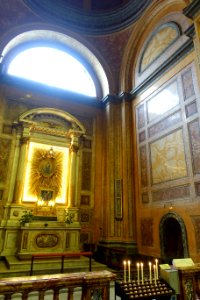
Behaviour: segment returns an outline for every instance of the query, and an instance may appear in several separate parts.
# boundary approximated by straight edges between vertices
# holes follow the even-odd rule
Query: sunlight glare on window
[[[42,83],[51,86],[56,87],[75,92],[89,96],[94,97],[96,96],[96,91],[94,83],[90,75],[84,66],[76,59],[72,56],[65,52],[57,49],[46,47],[34,47],[21,52],[17,55],[15,57],[11,62],[8,69],[8,74]]]

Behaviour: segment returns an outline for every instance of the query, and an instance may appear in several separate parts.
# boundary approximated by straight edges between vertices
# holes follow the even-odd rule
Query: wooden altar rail
[[[115,280],[116,275],[108,271],[96,271],[92,272],[85,272],[65,274],[46,275],[30,276],[22,277],[4,278],[0,279],[0,299],[3,295],[5,300],[11,300],[11,296],[21,294],[20,300],[27,300],[30,292],[39,292],[38,299],[40,300],[44,300],[45,293],[50,290],[53,291],[53,300],[59,300],[59,294],[62,289],[67,289],[68,295],[67,300],[75,300],[75,294],[74,289],[80,287],[81,300],[88,300],[92,299],[95,295],[100,293],[102,297],[100,298],[103,300],[109,300],[110,298],[109,287],[110,289],[110,282]]]
[[[33,269],[34,261],[35,258],[43,259],[47,258],[60,257],[61,259],[61,273],[65,272],[64,271],[64,262],[65,258],[76,258],[81,256],[85,256],[89,257],[89,271],[93,270],[92,269],[92,257],[93,253],[91,252],[70,252],[66,253],[49,253],[43,254],[45,253],[32,254],[31,259],[31,266],[30,275],[34,274],[33,273]]]

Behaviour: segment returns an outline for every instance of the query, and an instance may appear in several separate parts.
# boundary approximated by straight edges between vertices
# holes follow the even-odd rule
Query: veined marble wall
[[[199,224],[200,216],[198,204],[200,193],[200,125],[199,115],[200,109],[199,88],[197,82],[197,76],[194,63],[190,63],[179,72],[169,79],[150,95],[136,106],[137,145],[139,170],[139,207],[143,208],[143,217],[141,211],[140,227],[141,245],[145,247],[154,247],[155,235],[154,221],[155,217],[154,213],[149,213],[148,209],[159,207],[163,207],[157,216],[157,221],[162,214],[166,213],[165,208],[172,206],[180,215],[182,214],[185,219],[189,217],[188,230],[192,228],[195,233],[196,243],[196,248],[200,251],[199,244],[200,246]],[[190,214],[186,216],[185,205],[196,207]],[[157,239],[156,243],[160,243]]]

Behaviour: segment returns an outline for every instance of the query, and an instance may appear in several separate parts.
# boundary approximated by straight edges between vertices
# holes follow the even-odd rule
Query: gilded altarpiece
[[[14,155],[15,167],[13,172],[16,172],[15,187],[13,195],[13,200],[9,208],[9,218],[7,222],[8,227],[5,231],[5,236],[2,255],[11,255],[17,252],[18,257],[23,258],[29,257],[32,253],[50,253],[54,252],[61,253],[67,251],[80,251],[80,221],[79,214],[80,204],[79,200],[80,194],[78,190],[81,176],[79,162],[77,156],[80,149],[82,135],[85,135],[85,129],[78,119],[68,113],[58,110],[50,108],[32,109],[22,114],[14,125],[16,138],[16,146]],[[32,211],[33,217],[28,226],[20,223],[21,217],[28,211]],[[1,153],[9,156],[10,139],[8,143],[3,143],[3,147],[7,146],[7,153],[4,148]],[[66,222],[69,215],[72,221]]]

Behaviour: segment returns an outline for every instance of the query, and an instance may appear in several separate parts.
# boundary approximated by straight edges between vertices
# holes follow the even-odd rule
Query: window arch
[[[48,30],[30,30],[19,34],[16,36],[7,43],[2,50],[0,58],[1,66],[2,64],[1,70],[4,75],[8,74],[9,67],[12,61],[14,62],[14,58],[24,51],[35,48],[42,47],[47,48],[51,48],[55,51],[59,51],[63,54],[70,56],[77,64],[82,65],[83,69],[83,74],[88,80],[88,84],[94,87],[95,85],[96,95],[96,99],[101,99],[109,94],[109,86],[107,77],[103,67],[95,55],[90,50],[90,49],[76,39],[72,37],[56,31]],[[78,77],[76,75],[76,80]]]
[[[8,66],[7,71],[9,75],[13,75],[22,78],[31,80],[51,86],[63,89],[93,97],[96,97],[96,90],[94,82],[92,78],[87,70],[83,64],[77,59],[73,56],[64,51],[54,48],[47,46],[39,46],[35,47],[31,47],[18,53],[11,61]]]

